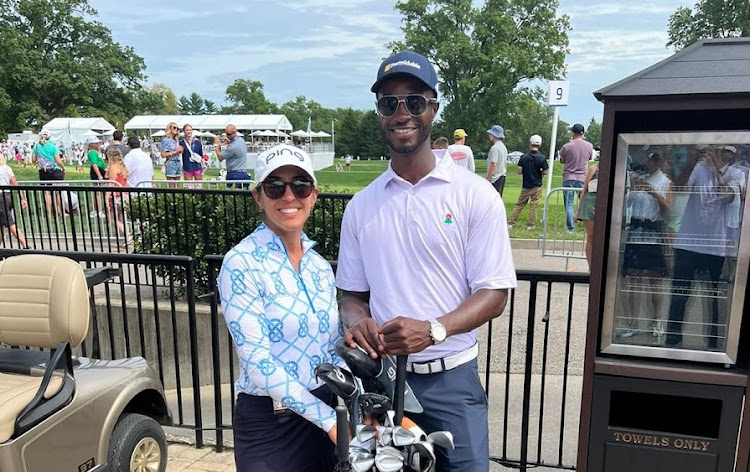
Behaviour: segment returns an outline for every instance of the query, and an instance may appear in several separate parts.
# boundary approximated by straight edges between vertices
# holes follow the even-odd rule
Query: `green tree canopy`
[[[699,0],[692,9],[688,7],[680,7],[670,16],[668,30],[669,39],[667,46],[672,47],[676,50],[682,49],[701,39],[712,38],[743,37],[750,37],[750,0]]]
[[[194,92],[187,96],[180,97],[178,104],[181,114],[188,115],[198,115],[206,113],[206,102],[198,93]]]
[[[2,40],[0,56],[0,128],[4,131],[16,131],[40,124],[56,116],[84,114],[100,114],[111,118],[123,116],[132,109],[138,97],[145,66],[142,58],[130,47],[124,47],[113,40],[109,29],[94,19],[98,13],[84,0],[0,0],[0,36]]]
[[[388,45],[393,50],[410,49],[425,55],[437,66],[440,82],[439,87],[446,129],[463,128],[471,135],[478,136],[492,124],[507,121],[517,110],[518,90],[525,82],[536,79],[557,80],[565,74],[565,58],[568,53],[570,23],[567,15],[557,15],[558,0],[486,0],[483,5],[476,6],[472,0],[399,0],[395,8],[402,13],[405,39]]]
[[[223,113],[230,114],[274,114],[278,112],[278,108],[276,104],[270,102],[265,96],[263,89],[263,84],[259,81],[239,78],[226,88],[226,101],[230,104],[223,108]]]
[[[135,113],[159,115],[166,114],[174,115],[180,113],[178,103],[175,95],[171,88],[164,84],[157,83],[152,86],[141,89],[138,95],[137,104]]]

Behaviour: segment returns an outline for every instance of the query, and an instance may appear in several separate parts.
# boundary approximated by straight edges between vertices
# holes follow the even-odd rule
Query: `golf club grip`
[[[394,419],[394,424],[398,426],[401,425],[404,413],[404,401],[406,377],[406,366],[408,357],[405,355],[398,355],[396,361],[396,381],[394,391],[393,405],[395,414]]]
[[[336,413],[337,429],[337,437],[336,452],[338,463],[335,471],[340,472],[351,470],[348,457],[349,453],[349,430],[347,412],[347,407],[338,404],[335,409]]]

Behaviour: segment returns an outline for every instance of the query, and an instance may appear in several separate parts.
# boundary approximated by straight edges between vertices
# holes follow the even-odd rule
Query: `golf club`
[[[336,453],[338,461],[335,467],[335,472],[350,472],[352,469],[349,460],[349,450],[348,427],[347,408],[340,405],[335,407],[337,422],[337,436]]]

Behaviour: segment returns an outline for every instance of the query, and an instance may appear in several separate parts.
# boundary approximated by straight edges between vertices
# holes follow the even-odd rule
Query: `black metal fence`
[[[238,377],[237,360],[232,341],[221,314],[216,282],[223,255],[209,255],[201,262],[189,256],[76,252],[52,252],[78,261],[87,267],[109,266],[121,269],[122,275],[91,290],[98,306],[88,337],[77,353],[109,359],[137,356],[145,357],[164,383],[176,427],[192,433],[199,448],[209,442],[220,452],[231,440],[231,415],[235,400],[234,380]],[[580,372],[582,368],[588,274],[518,271],[519,287],[513,291],[505,313],[480,329],[480,363],[490,407],[491,460],[502,465],[522,469],[538,466],[574,470],[580,396]],[[174,282],[183,271],[188,294],[196,294],[192,279],[200,262],[207,264],[208,292],[194,297],[181,297]],[[0,259],[30,251],[0,249]],[[92,353],[92,347],[97,345],[99,353]]]
[[[14,210],[16,228],[26,241],[26,248],[47,251],[71,251],[176,255],[189,255],[198,260],[209,254],[222,254],[254,230],[261,221],[261,216],[248,189],[134,188],[106,186],[72,181],[47,185],[0,186],[0,206],[9,202]],[[349,194],[320,194],[305,231],[318,243],[316,250],[329,259],[335,259],[338,251],[339,231],[344,208],[351,198]],[[23,248],[21,240],[11,233],[8,227],[0,226],[0,248]]]

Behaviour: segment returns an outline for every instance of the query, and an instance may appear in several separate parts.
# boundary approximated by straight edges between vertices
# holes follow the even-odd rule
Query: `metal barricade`
[[[217,190],[222,190],[238,188],[244,188],[253,189],[257,183],[253,180],[192,180],[188,181],[182,180],[146,180],[138,183],[135,188],[167,188],[190,189]]]
[[[546,196],[543,221],[544,225],[542,247],[543,256],[550,257],[560,257],[566,259],[566,271],[570,259],[585,259],[586,234],[580,225],[575,224],[575,229],[571,231],[567,229],[564,199],[564,192],[575,192],[574,212],[583,189],[566,187],[559,187],[551,190]]]
[[[22,181],[18,180],[19,185],[26,186],[40,185],[41,186],[80,186],[91,187],[112,186],[123,187],[119,182],[111,180],[72,180],[50,181]]]

